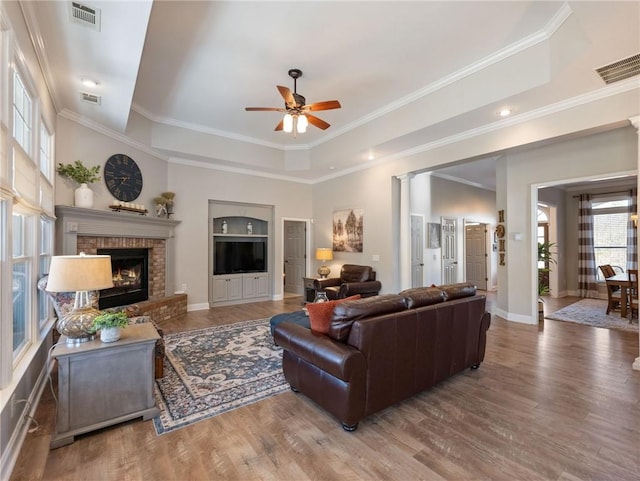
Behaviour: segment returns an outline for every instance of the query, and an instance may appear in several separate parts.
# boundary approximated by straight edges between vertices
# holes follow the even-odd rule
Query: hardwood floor
[[[54,428],[55,407],[50,392],[46,389],[35,416],[41,428],[28,435],[10,480],[201,480],[212,479],[237,480],[514,480],[640,480],[640,372],[630,369],[638,353],[638,334],[547,320],[536,326],[507,322],[494,316],[489,330],[486,357],[480,369],[466,371],[425,392],[362,421],[356,433],[343,432],[338,422],[303,396],[288,392],[158,437],[151,422],[134,421],[78,437],[72,445],[49,451],[50,435]],[[268,316],[300,308],[301,298],[193,312],[162,327],[167,333]],[[551,312],[574,302],[577,298],[551,299],[544,307]]]

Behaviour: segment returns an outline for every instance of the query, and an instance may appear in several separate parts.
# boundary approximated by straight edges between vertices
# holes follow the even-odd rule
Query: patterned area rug
[[[638,332],[638,322],[635,318],[631,324],[628,318],[621,318],[619,311],[606,315],[607,300],[591,299],[586,298],[579,301],[544,317],[548,319],[570,322],[597,327]]]
[[[162,434],[289,390],[281,368],[282,350],[274,344],[270,331],[268,318],[234,324],[165,335],[166,355],[163,378],[156,380],[155,396],[161,414],[153,420],[157,434]]]

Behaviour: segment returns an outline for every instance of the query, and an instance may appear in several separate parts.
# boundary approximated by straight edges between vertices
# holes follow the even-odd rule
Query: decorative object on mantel
[[[171,192],[163,192],[160,196],[153,199],[156,206],[156,215],[159,217],[165,217],[171,220],[173,213],[173,209],[175,193]]]
[[[105,162],[104,173],[105,183],[108,190],[118,201],[131,202],[135,200],[140,196],[143,186],[143,178],[141,170],[133,159],[125,154],[114,154]]]
[[[100,164],[89,168],[84,165],[82,161],[76,160],[74,164],[65,164],[59,163],[56,170],[59,175],[65,178],[71,179],[79,185],[74,192],[74,205],[77,207],[92,208],[94,203],[94,194],[87,184],[96,182],[101,179],[98,174],[100,170]]]
[[[137,213],[141,215],[146,215],[148,212],[145,205],[139,204],[135,204],[127,202],[119,201],[115,201],[117,202],[108,207],[115,212],[120,212],[120,211]]]
[[[92,328],[93,332],[100,331],[100,340],[105,343],[114,342],[120,339],[121,334],[120,330],[129,325],[129,319],[125,312],[112,312],[104,311],[94,318]]]

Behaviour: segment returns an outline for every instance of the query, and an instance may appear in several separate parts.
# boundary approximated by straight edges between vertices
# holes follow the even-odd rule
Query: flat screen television
[[[264,238],[256,239],[215,239],[214,251],[215,250],[213,271],[214,275],[218,275],[242,273],[263,272],[267,272],[267,240]]]

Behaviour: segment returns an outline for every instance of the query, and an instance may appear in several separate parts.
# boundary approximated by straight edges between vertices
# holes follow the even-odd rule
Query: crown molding
[[[115,131],[99,123],[82,116],[70,110],[65,109],[57,114],[61,117],[76,123],[122,143],[153,156],[161,160],[168,161],[169,157],[161,154],[157,151],[142,143],[132,139],[125,135]]]
[[[35,14],[36,2],[26,2],[22,1],[17,3],[19,3],[36,56],[41,71],[54,108],[57,113],[60,109],[59,108],[62,104],[59,95],[56,90],[55,85],[54,76],[52,72],[46,51],[40,27]]]

